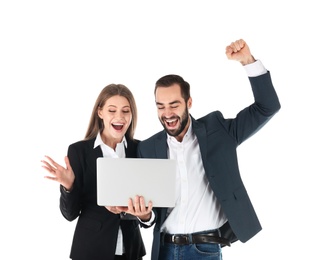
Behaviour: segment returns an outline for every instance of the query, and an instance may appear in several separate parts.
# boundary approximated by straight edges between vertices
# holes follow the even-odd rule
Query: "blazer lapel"
[[[165,131],[162,131],[155,141],[155,146],[156,158],[159,158],[164,159],[168,158],[168,150],[166,138],[167,136]]]
[[[127,138],[127,148],[125,149],[126,157],[127,158],[136,158],[137,156],[137,142],[133,140],[128,140]]]
[[[92,169],[91,172],[96,172],[96,164],[97,160],[96,159],[100,157],[103,157],[103,154],[101,149],[99,145],[98,147],[97,147],[93,149],[93,146],[91,149],[86,161],[87,165],[88,168]]]
[[[207,141],[206,130],[203,124],[201,124],[195,120],[193,119],[195,118],[191,117],[192,121],[192,124],[193,130],[198,140],[199,145],[202,158],[205,158],[205,156],[207,153]]]

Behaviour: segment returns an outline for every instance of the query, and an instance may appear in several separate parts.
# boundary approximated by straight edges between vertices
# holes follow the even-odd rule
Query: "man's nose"
[[[172,116],[173,114],[173,112],[171,108],[169,107],[168,107],[164,109],[164,111],[163,115],[168,118]]]

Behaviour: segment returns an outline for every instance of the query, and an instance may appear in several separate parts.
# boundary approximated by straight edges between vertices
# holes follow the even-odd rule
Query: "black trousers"
[[[115,256],[114,260],[127,260],[127,258],[125,254],[121,255],[115,255]]]
[[[121,255],[115,255],[115,256],[114,260],[127,260],[127,258],[125,254]],[[136,259],[138,260],[142,260],[144,258],[138,258],[140,259]]]

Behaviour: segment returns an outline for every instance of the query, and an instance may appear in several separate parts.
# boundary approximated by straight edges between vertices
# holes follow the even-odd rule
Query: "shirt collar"
[[[190,116],[190,124],[186,133],[185,134],[181,143],[188,141],[191,137],[193,132],[192,127],[192,120]],[[167,132],[167,141],[176,142],[178,142],[175,137],[170,135]]]
[[[94,147],[94,149],[99,146],[101,145],[105,145],[105,144],[102,139],[101,136],[100,132],[98,132],[98,133],[95,140],[94,145],[93,149]],[[126,136],[124,136],[121,142],[120,143],[120,144],[123,143],[126,149],[127,147],[127,141],[125,137]]]

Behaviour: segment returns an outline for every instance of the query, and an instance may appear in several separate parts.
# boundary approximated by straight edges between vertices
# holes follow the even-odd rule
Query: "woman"
[[[71,144],[68,149],[68,154],[65,158],[66,169],[47,156],[42,162],[44,167],[51,175],[45,177],[60,183],[60,209],[62,214],[67,220],[72,221],[78,217],[71,250],[70,258],[74,260],[106,260],[123,259],[132,260],[141,259],[145,254],[145,248],[143,243],[137,218],[121,219],[121,210],[117,207],[101,207],[97,205],[96,186],[96,159],[100,157],[129,158],[136,157],[136,153],[138,141],[133,138],[137,121],[137,110],[135,101],[131,92],[126,86],[119,84],[110,84],[103,89],[96,100],[84,140]]]

